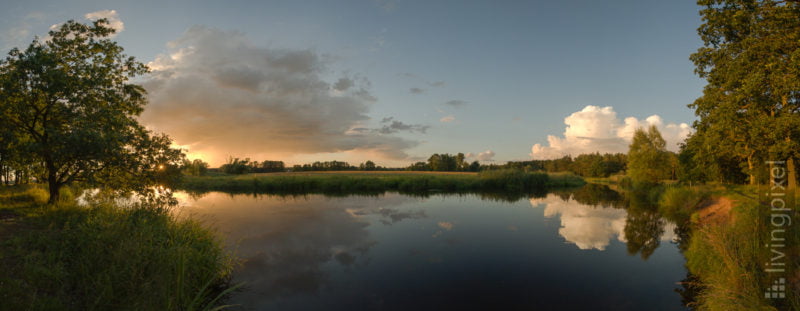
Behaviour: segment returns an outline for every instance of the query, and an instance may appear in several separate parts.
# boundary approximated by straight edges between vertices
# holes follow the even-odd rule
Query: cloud
[[[382,119],[381,123],[389,123],[380,128],[374,130],[381,134],[391,134],[403,131],[425,133],[430,126],[415,124],[406,124],[400,121],[396,120],[392,117]]]
[[[352,79],[348,78],[341,78],[333,85],[333,89],[339,91],[345,91],[349,89],[355,85],[354,81]]]
[[[562,138],[548,134],[547,145],[535,144],[532,148],[531,157],[537,159],[549,159],[561,157],[567,155],[574,155],[597,152],[604,153],[624,153],[628,151],[628,146],[636,129],[640,127],[648,127],[653,124],[658,128],[666,142],[668,150],[677,151],[679,143],[683,141],[692,130],[687,123],[665,123],[660,116],[654,115],[642,120],[631,117],[620,120],[611,106],[599,107],[589,105],[580,111],[573,113],[565,118],[564,122],[567,126]]]
[[[374,3],[379,7],[385,11],[388,12],[394,11],[397,7],[397,2],[394,0],[374,0]]]
[[[326,60],[313,51],[263,48],[252,44],[242,33],[224,31],[203,27],[192,27],[180,38],[168,44],[171,52],[159,56],[148,64],[153,72],[143,84],[148,92],[150,102],[140,120],[152,129],[170,134],[177,143],[188,148],[190,152],[200,154],[213,165],[222,163],[228,155],[247,156],[257,159],[305,154],[345,152],[365,152],[388,159],[406,159],[405,150],[415,146],[417,142],[365,130],[370,106],[376,100],[363,85],[356,85],[355,81],[340,79],[332,86],[319,77],[326,69]]]
[[[24,42],[30,40],[31,31],[32,25],[40,23],[45,18],[44,14],[37,12],[33,12],[24,16],[17,25],[4,31],[0,32],[0,42],[4,51],[8,50],[15,46],[19,46],[31,42]]]
[[[114,10],[102,10],[85,14],[84,17],[89,20],[94,21],[105,18],[109,21],[108,26],[111,28],[116,30],[115,34],[111,35],[112,38],[124,30],[124,24],[118,16],[117,12]]]
[[[468,159],[473,159],[473,158],[480,161],[490,161],[488,162],[494,161],[493,157],[497,154],[491,150],[486,150],[486,151],[478,153],[479,154],[468,153],[464,156]]]
[[[449,116],[445,116],[440,119],[440,122],[446,123],[451,122],[455,120],[455,117],[452,115],[447,115]]]
[[[431,87],[438,88],[443,87],[446,85],[445,81],[430,81],[416,74],[407,72],[404,72],[397,75],[414,81],[418,83],[422,83],[426,84]],[[414,88],[421,93],[425,91],[424,89],[418,88]]]
[[[425,92],[425,90],[420,88],[414,87],[413,87],[409,89],[409,92],[412,94],[421,94]]]
[[[444,103],[447,105],[454,107],[461,107],[467,104],[467,102],[462,100],[451,100]]]

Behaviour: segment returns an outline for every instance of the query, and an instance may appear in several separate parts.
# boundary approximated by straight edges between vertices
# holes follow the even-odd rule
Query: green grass
[[[728,187],[724,190],[716,189],[710,193],[729,197],[736,203],[731,212],[733,221],[722,223],[695,224],[692,233],[688,248],[684,254],[687,259],[687,268],[700,278],[702,291],[697,299],[697,310],[800,310],[800,298],[797,293],[797,288],[791,284],[799,281],[797,272],[800,267],[800,248],[797,244],[800,239],[800,230],[795,223],[786,233],[787,247],[781,250],[786,252],[785,261],[789,261],[788,272],[782,275],[788,279],[787,299],[764,299],[765,291],[774,279],[764,269],[764,264],[770,261],[771,251],[765,245],[769,243],[771,226],[770,226],[769,207],[760,204],[756,190],[750,187]],[[664,198],[669,201],[686,196],[693,198],[698,196],[696,192],[689,194],[675,194],[675,198]]]
[[[659,212],[668,219],[678,224],[684,224],[689,222],[692,214],[696,212],[706,200],[710,198],[711,194],[710,190],[705,187],[693,187],[667,186],[664,190],[660,197],[659,204]]]
[[[201,310],[210,308],[219,302],[216,298],[225,292],[232,267],[232,258],[223,248],[221,242],[214,233],[193,220],[176,218],[166,208],[145,206],[125,207],[102,205],[85,207],[64,203],[54,206],[43,205],[46,197],[37,186],[23,187],[1,187],[0,205],[15,212],[18,217],[0,224],[0,299],[3,310]]]
[[[579,177],[569,174],[528,173],[514,170],[497,170],[495,171],[485,171],[478,174],[470,173],[396,172],[363,174],[365,173],[341,172],[277,174],[261,174],[234,176],[185,177],[183,182],[179,188],[193,192],[216,191],[258,193],[373,193],[387,191],[397,191],[407,193],[434,191],[448,192],[513,191],[532,191],[555,187],[571,187],[583,185],[585,182]]]

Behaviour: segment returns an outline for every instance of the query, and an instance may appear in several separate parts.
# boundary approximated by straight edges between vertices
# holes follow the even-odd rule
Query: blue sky
[[[227,155],[256,158],[279,157],[291,162],[338,159],[357,163],[371,157],[386,165],[402,165],[437,152],[486,153],[480,159],[500,162],[588,151],[616,151],[624,145],[628,126],[657,123],[676,140],[687,131],[679,126],[695,119],[687,105],[700,95],[704,83],[694,75],[689,55],[702,45],[695,31],[700,22],[695,1],[360,1],[121,1],[20,1],[6,4],[0,15],[0,46],[4,50],[30,42],[35,34],[43,36],[51,25],[70,19],[83,21],[86,13],[113,9],[125,26],[115,39],[131,54],[147,64],[186,48],[206,49],[204,60],[224,54],[235,55],[224,48],[239,44],[265,55],[307,51],[315,56],[309,65],[314,73],[303,78],[333,84],[343,77],[355,82],[371,96],[346,95],[348,112],[329,112],[320,132],[308,131],[313,137],[295,137],[291,141],[304,141],[295,148],[259,141],[290,132],[285,127],[260,125],[229,135],[252,136],[255,141],[234,140],[255,148],[215,147],[215,141],[231,141],[230,137],[198,138],[163,124],[166,120],[144,116],[142,121],[173,136],[178,143],[215,163]],[[170,99],[189,91],[176,87],[158,87],[175,81],[153,79],[147,85],[152,88],[154,108],[172,112]],[[272,120],[276,110],[299,110],[312,114],[291,104],[258,106],[257,101],[284,101],[263,94],[247,101]],[[187,74],[215,70],[197,58],[175,68]],[[369,136],[357,139],[329,133],[351,125]],[[287,125],[294,132],[315,125],[308,117],[289,113],[280,122],[297,116],[302,127]],[[203,45],[196,36],[214,37],[214,32],[221,40],[236,37],[240,41]],[[402,123],[395,130],[380,132],[389,117]],[[277,69],[272,64],[256,70],[267,75]],[[338,92],[328,101],[313,105],[337,105]],[[239,99],[244,93],[225,93],[216,95]],[[565,119],[572,115],[570,129],[565,135]],[[205,31],[189,32],[190,27],[201,25]],[[613,146],[596,142],[619,139]],[[530,150],[534,144],[542,145],[541,153]],[[464,103],[456,106],[444,103],[456,100]],[[314,139],[331,134],[322,143]],[[340,122],[329,122],[328,118],[340,118]],[[248,127],[244,122],[230,126]]]

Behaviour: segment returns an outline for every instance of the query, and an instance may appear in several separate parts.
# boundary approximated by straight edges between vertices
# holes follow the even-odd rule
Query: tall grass
[[[273,175],[196,177],[186,176],[180,188],[194,192],[217,191],[259,193],[375,193],[387,191],[396,191],[408,193],[432,191],[448,192],[515,191],[526,191],[541,190],[550,187],[566,187],[583,185],[584,181],[579,177],[567,174],[551,175],[544,173],[529,173],[516,170],[496,170],[482,172],[478,174],[397,174],[375,175],[329,174],[307,175]]]
[[[149,206],[120,207],[111,205],[79,206],[72,204],[61,204],[57,206],[42,206],[18,222],[17,228],[0,242],[0,298],[2,309],[11,310],[198,310],[213,307],[219,294],[225,291],[232,267],[232,258],[223,248],[216,235],[193,220],[176,218],[166,208]],[[37,201],[37,190],[26,190]]]
[[[699,277],[702,282],[702,289],[697,301],[696,310],[800,310],[800,298],[792,283],[798,282],[796,272],[800,263],[800,249],[796,242],[800,240],[800,230],[792,226],[785,234],[787,241],[785,250],[788,263],[786,276],[788,283],[786,299],[765,299],[764,294],[772,279],[764,270],[764,266],[774,254],[765,246],[770,242],[769,207],[762,206],[757,200],[736,194],[730,194],[737,202],[732,211],[731,221],[719,223],[696,224],[685,254],[689,271]]]
[[[665,217],[679,224],[684,224],[690,221],[692,215],[701,205],[705,201],[710,198],[710,191],[704,188],[696,187],[668,186],[661,195],[659,202],[659,212]]]

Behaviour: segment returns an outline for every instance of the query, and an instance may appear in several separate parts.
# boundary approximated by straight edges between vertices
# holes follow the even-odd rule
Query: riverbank
[[[776,233],[772,231],[770,206],[760,196],[768,190],[750,186],[719,185],[689,186],[666,186],[660,196],[659,210],[662,215],[677,223],[687,233],[684,240],[680,243],[687,261],[686,267],[696,280],[683,285],[697,292],[691,305],[696,310],[800,310],[800,273],[800,248],[797,243],[800,239],[800,231],[796,226],[788,226]],[[784,281],[781,299],[765,298],[772,287],[781,277]],[[783,270],[780,274],[768,272],[764,266],[777,260]],[[780,249],[765,247],[774,244],[773,238],[779,238]]]
[[[355,193],[393,191],[410,192],[441,191],[445,192],[492,191],[505,191],[512,192],[544,190],[551,188],[583,186],[585,182],[582,178],[571,174],[550,174],[537,172],[531,173],[514,170],[495,170],[478,173],[454,172],[423,172],[405,171],[383,172],[310,172],[204,176],[205,177],[186,176],[178,188],[192,192],[222,191],[244,193]]]
[[[797,243],[800,239],[800,231],[796,225],[785,226],[775,233],[769,203],[758,196],[767,190],[741,186],[729,186],[723,190],[715,192],[703,207],[692,215],[692,236],[685,254],[689,271],[699,277],[702,284],[702,290],[696,301],[702,310],[800,310],[800,274],[800,248]],[[772,286],[779,283],[785,285],[770,298]],[[768,268],[780,267],[770,272]]]
[[[0,192],[0,293],[3,310],[206,310],[218,304],[229,285],[228,281],[233,265],[233,259],[224,249],[216,234],[193,220],[176,218],[165,207],[151,206],[123,207],[108,205],[79,206],[69,202],[69,192],[57,206],[46,206],[47,191],[37,186],[1,186]]]

